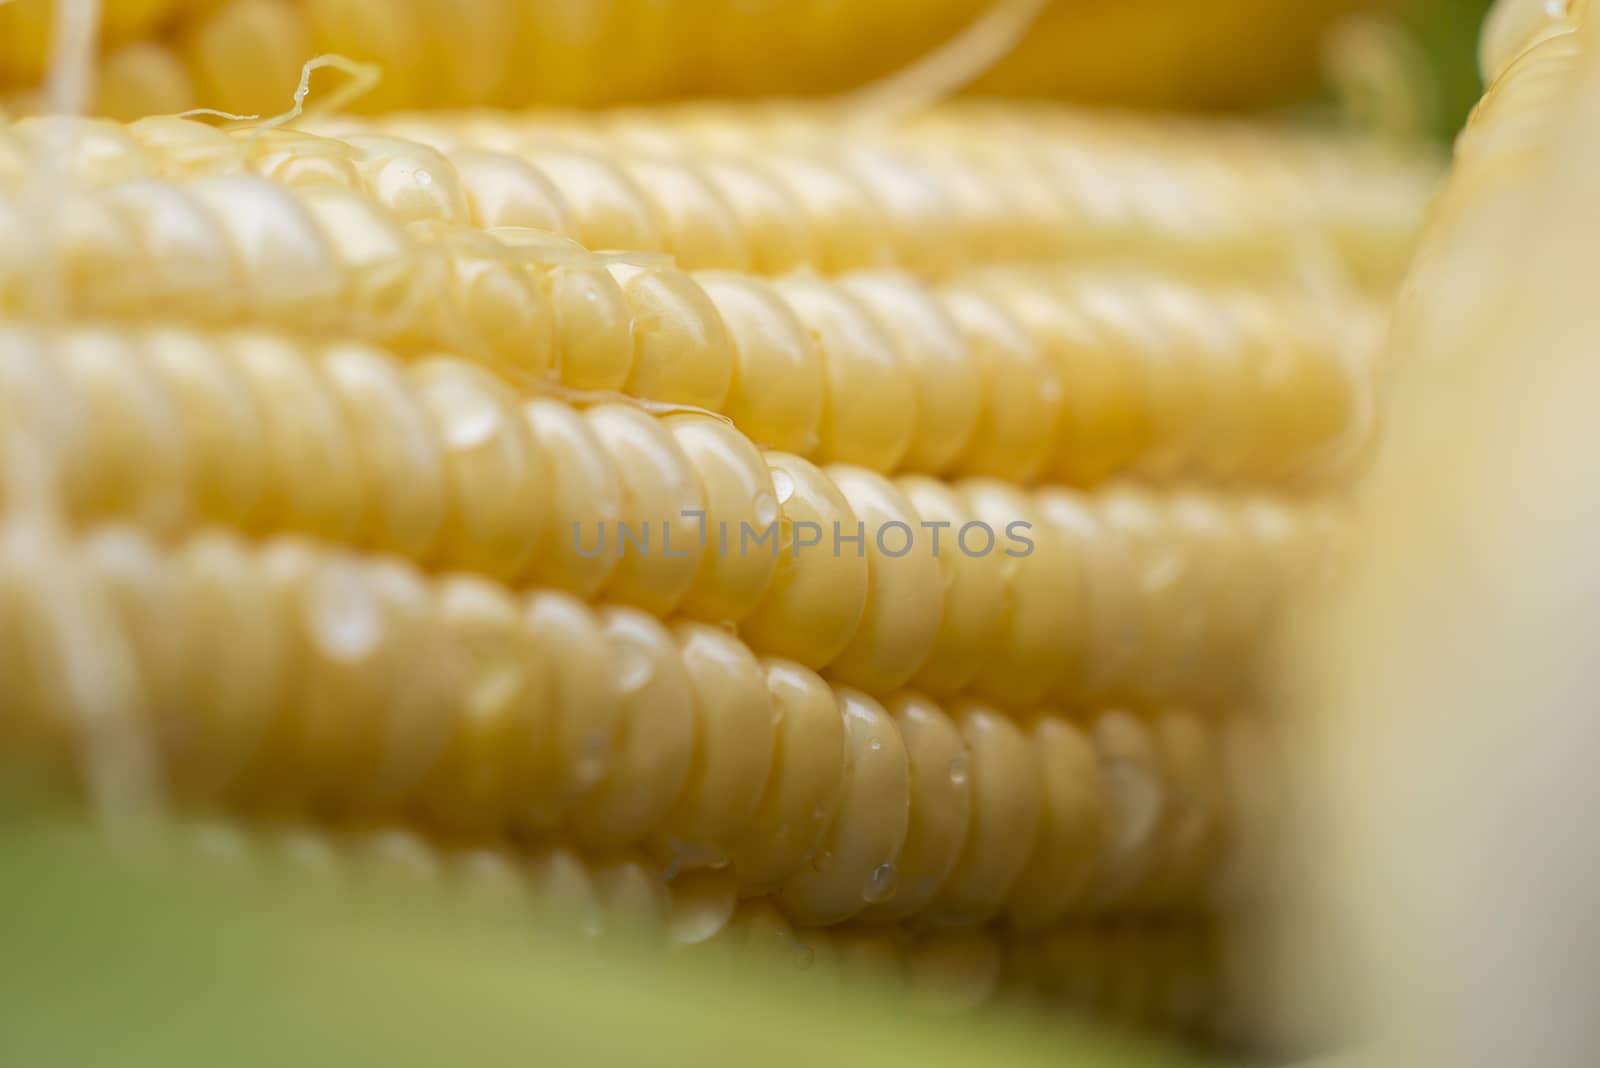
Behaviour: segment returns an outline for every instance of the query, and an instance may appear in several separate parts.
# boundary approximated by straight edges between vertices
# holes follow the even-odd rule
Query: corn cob
[[[55,13],[55,0],[9,0],[0,6],[0,85],[32,84],[42,78],[49,63]],[[186,8],[198,7],[196,0],[107,0],[98,7],[102,39],[115,43],[152,37],[163,25],[171,22]]]
[[[73,732],[107,702],[150,731],[173,794],[187,805],[225,804],[262,812],[323,812],[364,819],[412,816],[457,833],[560,832],[600,854],[644,845],[676,871],[728,861],[742,894],[769,893],[794,921],[815,926],[858,916],[1041,926],[1083,911],[1168,909],[1223,893],[1249,895],[1259,878],[1259,845],[1264,819],[1247,721],[1211,726],[1181,709],[1141,715],[1109,710],[1080,726],[1047,710],[1014,720],[978,703],[897,696],[886,703],[827,683],[795,663],[757,657],[721,628],[685,622],[665,625],[634,609],[598,607],[547,591],[522,598],[467,576],[428,579],[393,561],[361,558],[291,540],[253,548],[217,531],[167,550],[118,527],[52,547],[21,525],[6,531],[7,736],[59,763],[73,753]],[[117,694],[74,692],[66,665],[127,663],[126,688]]]
[[[36,307],[39,259],[59,267],[68,311],[124,317],[176,316],[277,323],[304,332],[355,335],[413,354],[443,349],[480,359],[520,386],[553,382],[584,391],[624,390],[649,400],[726,412],[757,442],[888,472],[907,469],[1029,480],[1047,475],[1086,485],[1120,473],[1278,481],[1339,473],[1370,441],[1376,313],[1357,300],[1343,323],[1321,322],[1303,294],[1196,284],[1126,271],[1091,279],[1053,268],[1010,269],[935,288],[899,273],[878,272],[831,280],[684,273],[664,264],[597,259],[561,239],[521,230],[498,237],[464,231],[408,232],[394,216],[423,209],[391,198],[388,212],[354,191],[318,186],[297,190],[235,175],[170,181],[138,178],[66,197],[67,224],[40,232],[25,195],[0,196],[0,224],[13,258],[0,264],[0,306]],[[447,192],[440,219],[449,222],[462,197]],[[139,167],[112,149],[99,158]]]
[[[975,258],[1016,259],[1104,250],[1123,256],[1174,258],[1224,268],[1283,256],[1285,244],[1325,238],[1349,261],[1356,276],[1381,287],[1403,267],[1419,204],[1435,178],[1428,155],[1252,124],[1102,117],[1070,109],[988,104],[953,104],[901,122],[853,124],[827,109],[777,105],[754,111],[705,105],[657,111],[514,118],[492,114],[398,116],[372,120],[379,128],[451,151],[473,146],[532,159],[582,159],[628,169],[648,160],[656,177],[669,161],[723,193],[728,165],[760,171],[797,202],[818,231],[823,267],[874,266],[886,253],[928,274],[951,270]],[[588,188],[592,212],[629,212],[626,183],[611,179]],[[333,134],[365,131],[367,124],[335,119],[311,128]],[[1229,167],[1217,168],[1217,152],[1227,152]],[[682,259],[695,250],[671,248]]]
[[[1002,6],[991,0],[947,0],[909,5],[905,0],[785,0],[753,6],[733,0],[691,5],[681,0],[558,0],[520,4],[502,0],[421,0],[398,7],[373,0],[229,0],[213,4],[174,0],[119,0],[106,5],[107,36],[113,43],[151,34],[181,9],[193,9],[162,47],[187,91],[173,110],[204,104],[239,111],[270,111],[293,88],[302,61],[319,52],[339,52],[383,65],[386,80],[368,108],[561,104],[592,105],[678,96],[785,95],[846,90],[909,65]],[[1011,95],[1034,93],[1146,106],[1212,107],[1270,102],[1276,93],[1305,87],[1322,33],[1333,19],[1372,0],[1311,0],[1290,14],[1263,0],[1230,5],[1174,0],[1146,0],[1113,11],[1079,0],[1051,2],[1014,53],[978,83],[981,91]],[[14,0],[14,46],[0,57],[0,83],[28,84],[45,69],[49,0]],[[149,113],[169,103],[160,93],[134,98]]]
[[[291,129],[225,132],[182,120],[152,119],[127,125],[74,122],[76,174],[87,182],[156,174],[254,171],[290,184],[333,184],[363,188],[407,222],[420,218],[553,230],[593,248],[670,252],[683,267],[780,272],[807,265],[831,272],[897,264],[928,275],[944,275],[981,262],[1110,257],[1220,271],[1284,272],[1326,246],[1354,279],[1385,292],[1402,269],[1435,169],[1427,155],[1248,124],[1110,120],[1060,109],[952,105],[915,120],[854,127],[823,110],[790,107],[756,114],[710,108],[517,120],[478,114],[308,124],[334,142]],[[26,146],[62,120],[23,120],[10,133]]]
[[[551,400],[525,403],[473,366],[441,358],[403,367],[379,351],[351,345],[305,346],[248,331],[210,335],[171,327],[137,331],[6,332],[0,351],[6,408],[56,462],[62,503],[80,521],[132,515],[163,531],[211,520],[254,530],[306,533],[510,582],[530,582],[739,627],[752,644],[882,694],[911,681],[944,695],[971,689],[1015,708],[1054,696],[1191,693],[1233,689],[1276,606],[1338,542],[1337,514],[1317,505],[1189,491],[1155,494],[1120,485],[1087,497],[1061,489],[1027,493],[993,481],[887,480],[854,467],[819,468],[793,455],[759,451],[725,423],[693,413],[657,417],[617,404],[576,411]]]

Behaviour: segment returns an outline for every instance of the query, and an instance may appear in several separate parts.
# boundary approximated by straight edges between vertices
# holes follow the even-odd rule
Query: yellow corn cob
[[[1103,118],[1058,109],[954,104],[907,123],[853,127],[826,110],[789,107],[752,111],[713,108],[528,120],[474,114],[323,123],[334,143],[292,130],[222,132],[197,123],[158,119],[127,125],[73,123],[71,168],[85,183],[161,174],[261,173],[292,186],[336,184],[363,189],[406,223],[418,220],[549,229],[594,248],[669,253],[686,269],[752,269],[771,274],[807,265],[829,272],[897,264],[933,277],[989,261],[1108,258],[1221,272],[1280,272],[1303,268],[1307,256],[1329,255],[1355,280],[1387,292],[1403,266],[1436,168],[1426,155],[1253,125]],[[9,134],[24,146],[39,143],[48,124],[23,120]]]
[[[23,521],[6,527],[0,562],[6,614],[8,741],[68,761],[86,724],[114,715],[148,730],[172,793],[184,804],[241,805],[254,811],[337,813],[360,819],[412,816],[455,833],[561,833],[598,854],[642,846],[677,871],[721,862],[742,895],[771,893],[785,914],[803,925],[921,917],[964,926],[998,919],[1033,928],[1085,911],[1166,909],[1255,892],[1269,809],[1260,804],[1260,779],[1271,767],[1251,758],[1249,720],[1212,724],[1187,711],[1107,712],[1078,723],[1045,709],[1014,720],[982,704],[900,694],[883,703],[782,660],[759,659],[724,629],[685,621],[667,626],[631,608],[593,607],[556,592],[517,597],[492,584],[461,576],[430,579],[400,564],[284,540],[256,548],[214,531],[167,549],[124,527],[51,543]],[[121,691],[74,689],[71,664],[126,664]]]
[[[888,480],[856,467],[819,468],[791,454],[763,452],[717,418],[688,413],[659,418],[620,404],[576,410],[554,401],[523,402],[486,372],[442,357],[405,367],[378,350],[354,345],[305,345],[260,332],[205,333],[168,327],[128,333],[102,329],[0,333],[0,403],[52,458],[63,504],[78,519],[134,515],[163,530],[210,519],[252,529],[305,533],[404,555],[422,564],[612,598],[663,615],[678,611],[714,623],[738,624],[751,643],[881,694],[913,680],[942,694],[973,690],[1013,707],[1056,696],[1188,694],[1236,689],[1274,607],[1338,543],[1336,514],[1318,506],[1188,490],[1156,494],[1121,485],[1087,496],[1060,489],[1029,493],[995,481]]]
[[[0,86],[35,83],[43,77],[51,58],[50,51],[57,0],[7,0],[0,8]],[[112,43],[152,37],[163,25],[172,21],[185,9],[199,6],[196,0],[104,0],[99,6],[99,22],[102,38]]]
[[[831,281],[681,271],[649,260],[607,261],[532,226],[564,226],[558,185],[512,159],[459,152],[460,166],[415,143],[363,136],[337,144],[284,132],[245,142],[192,123],[80,126],[73,170],[102,184],[61,195],[64,224],[39,230],[26,195],[0,196],[0,227],[15,261],[0,264],[0,306],[36,306],[37,261],[59,267],[70,312],[277,322],[302,331],[360,336],[409,353],[443,349],[485,360],[519,385],[551,380],[585,391],[623,390],[650,400],[727,412],[753,440],[806,455],[875,468],[1092,483],[1123,472],[1268,481],[1335,472],[1360,455],[1370,439],[1376,311],[1359,298],[1326,319],[1294,289],[1206,283],[1123,270],[1088,277],[1055,267],[997,269],[936,286],[899,272],[873,272]],[[25,122],[11,131],[19,171],[49,128]],[[657,240],[625,226],[608,236],[660,247]],[[247,167],[275,176],[272,183],[232,173]],[[209,175],[154,181],[157,170]]]
[[[107,35],[113,42],[151,31],[179,8],[197,9],[169,46],[195,85],[190,104],[256,112],[274,109],[293,88],[302,62],[319,52],[336,52],[383,65],[385,81],[366,107],[557,104],[591,105],[677,96],[783,95],[844,91],[903,68],[1004,6],[1025,17],[1033,5],[982,0],[771,0],[767,2],[664,0],[417,0],[399,5],[378,0],[232,0],[187,4],[177,0],[117,0],[106,5]],[[1017,18],[1023,42],[977,85],[987,93],[1063,95],[1100,102],[1197,108],[1259,104],[1313,80],[1319,44],[1329,22],[1353,9],[1382,6],[1383,0],[1308,0],[1288,12],[1269,0],[1140,0],[1112,7],[1079,0],[1053,0],[1031,28]],[[50,0],[15,0],[18,40],[0,65],[0,81],[27,83],[44,70]]]

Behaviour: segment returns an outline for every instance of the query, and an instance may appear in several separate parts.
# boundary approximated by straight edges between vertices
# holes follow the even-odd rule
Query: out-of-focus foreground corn
[[[105,114],[128,119],[202,106],[253,114],[280,111],[307,57],[329,51],[383,66],[384,83],[357,105],[362,108],[618,104],[673,97],[782,96],[846,91],[896,71],[926,53],[970,37],[981,51],[998,38],[1004,58],[975,85],[990,94],[1064,96],[1086,101],[1155,107],[1212,108],[1267,104],[1315,84],[1325,32],[1350,11],[1395,7],[1395,0],[1012,0],[284,0],[107,0],[99,109]],[[0,86],[32,87],[48,63],[52,0],[14,0],[0,9]]]
[[[1304,832],[1315,906],[1348,910],[1338,926],[1322,911],[1313,921],[1343,946],[1299,957],[1296,968],[1311,985],[1336,973],[1335,998],[1364,1021],[1373,1064],[1488,1066],[1522,1058],[1559,1068],[1595,1063],[1600,1041],[1589,1007],[1600,984],[1591,913],[1599,867],[1587,816],[1594,804],[1596,664],[1593,649],[1597,579],[1593,400],[1600,391],[1592,265],[1600,230],[1593,194],[1600,177],[1600,21],[1587,3],[1503,0],[1485,27],[1481,57],[1488,90],[1457,145],[1454,172],[1439,199],[1395,316],[1387,443],[1356,511],[1361,531],[1349,582],[1309,636],[1298,682],[1308,717],[1300,772],[1315,788],[1317,822]],[[1355,973],[1333,968],[1344,957]]]
[[[654,111],[401,113],[216,127],[190,119],[21,118],[0,130],[0,742],[34,774],[78,792],[102,819],[170,811],[208,852],[357,889],[373,868],[435,891],[566,902],[570,928],[632,927],[675,945],[825,976],[860,972],[958,1009],[1015,997],[1196,1037],[1247,1043],[1259,1034],[1257,976],[1230,935],[1274,902],[1282,783],[1275,698],[1259,674],[1288,608],[1341,569],[1345,494],[1377,445],[1386,319],[1435,170],[1426,150],[1254,123],[1103,116],[1049,105],[974,101],[892,118],[826,104],[682,106]],[[259,27],[217,61],[231,76],[275,52]],[[417,98],[402,77],[388,102],[447,105],[485,96]],[[437,18],[425,38],[441,48],[472,21]]]

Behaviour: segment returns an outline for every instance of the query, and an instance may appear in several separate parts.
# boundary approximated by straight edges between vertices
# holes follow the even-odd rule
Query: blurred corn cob
[[[1586,903],[1595,895],[1595,851],[1571,818],[1593,807],[1595,532],[1594,426],[1589,404],[1597,391],[1591,273],[1597,237],[1593,193],[1600,168],[1600,27],[1591,4],[1503,0],[1485,27],[1481,55],[1487,90],[1457,145],[1455,162],[1396,311],[1389,438],[1360,501],[1353,581],[1312,633],[1298,683],[1313,716],[1297,753],[1305,780],[1319,787],[1306,857],[1320,890],[1314,905],[1348,908],[1346,927],[1317,912],[1311,924],[1342,944],[1340,953],[1315,956],[1318,972],[1354,945],[1356,971],[1318,989],[1343,1008],[1353,990],[1375,1046],[1360,1063],[1492,1065],[1517,1049],[1553,1066],[1590,1064],[1600,1046],[1588,1005],[1600,980]],[[1507,849],[1502,862],[1485,867],[1482,851],[1490,841]],[[1295,952],[1317,954],[1325,943],[1303,933]]]
[[[383,65],[385,81],[362,108],[616,104],[685,96],[716,97],[831,93],[855,88],[912,63],[986,18],[1015,23],[1023,38],[976,86],[980,91],[1010,95],[1054,95],[1101,103],[1190,108],[1238,107],[1274,102],[1314,82],[1322,37],[1330,24],[1351,11],[1387,6],[1390,0],[1305,0],[1290,10],[1272,0],[1136,0],[1116,4],[1087,0],[997,3],[993,0],[712,0],[405,0],[114,0],[105,6],[106,53],[100,70],[102,112],[123,119],[202,106],[249,114],[274,111],[293,88],[302,62],[320,52],[335,52]],[[0,11],[0,86],[37,84],[47,62],[50,0],[13,0]]]

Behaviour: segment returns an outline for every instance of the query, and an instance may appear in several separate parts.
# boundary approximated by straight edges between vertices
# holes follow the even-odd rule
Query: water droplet
[[[500,413],[487,397],[476,395],[462,389],[446,397],[444,405],[448,413],[444,437],[448,446],[454,450],[462,451],[478,449],[494,438],[500,426]]]
[[[796,968],[801,971],[809,970],[814,966],[816,957],[815,951],[810,945],[803,943],[798,943],[795,948],[795,960]]]
[[[811,862],[811,866],[812,870],[818,873],[826,873],[832,866],[834,857],[831,851],[824,850],[815,855]]]
[[[773,496],[762,492],[754,500],[753,514],[756,524],[758,533],[763,533],[777,523],[781,515],[779,503]]]
[[[959,786],[965,785],[969,779],[964,759],[958,756],[951,761],[949,767],[949,779],[952,785]]]
[[[796,488],[792,477],[785,471],[775,469],[771,473],[772,484],[776,493],[776,500],[779,505],[786,504],[792,497]]]
[[[359,661],[373,654],[380,643],[383,629],[382,611],[372,591],[353,566],[331,566],[318,575],[311,591],[307,622],[314,641],[319,651],[330,659],[347,662]]]
[[[625,697],[639,693],[650,683],[655,673],[655,666],[648,651],[631,642],[626,641],[617,643],[615,675],[617,688]]]
[[[433,181],[432,173],[424,169],[418,169],[415,173],[414,177],[417,185],[425,187],[430,186]]]
[[[863,889],[863,899],[870,904],[880,904],[892,899],[898,888],[898,874],[893,863],[884,863],[875,868],[869,877]]]
[[[882,743],[881,739],[875,737],[870,740],[869,746],[870,750],[876,752],[882,750]]]

